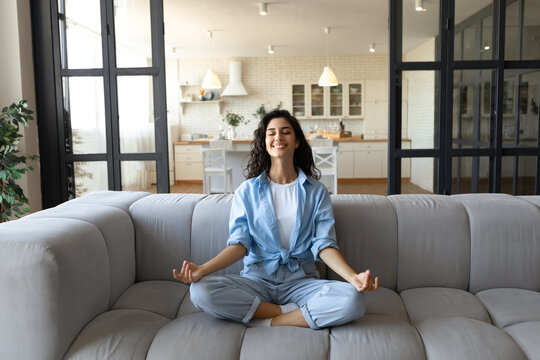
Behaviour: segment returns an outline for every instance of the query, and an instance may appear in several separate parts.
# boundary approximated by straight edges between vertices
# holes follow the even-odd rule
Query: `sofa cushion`
[[[415,324],[431,318],[444,317],[464,317],[476,319],[485,322],[490,323],[490,319],[486,310],[480,301],[472,294],[461,289],[443,288],[418,288],[416,289],[409,289],[404,291],[400,294],[405,304],[410,321]]]
[[[82,220],[95,226],[101,231],[107,251],[110,274],[110,294],[109,305],[112,305],[127,288],[134,283],[135,277],[135,252],[134,231],[133,224],[129,215],[126,211],[118,207],[100,204],[88,203],[82,201],[74,202],[70,201],[59,206],[38,212],[28,216],[22,219],[45,218],[68,218]]]
[[[210,195],[198,201],[193,211],[193,218],[191,226],[191,260],[197,264],[201,264],[211,259],[219,253],[226,247],[229,234],[229,217],[233,196],[220,194],[222,195]],[[239,274],[243,267],[242,259],[227,268],[214,273],[216,274]]]
[[[391,203],[384,196],[368,195],[333,195],[331,199],[335,218],[336,238],[341,251],[345,258],[354,269],[359,272],[369,268],[373,274],[379,276],[382,286],[395,290],[397,279],[397,223],[395,211]],[[328,270],[328,278],[336,280],[343,280],[332,271]]]
[[[78,203],[92,204],[116,207],[126,212],[128,212],[129,207],[138,200],[149,195],[151,193],[139,191],[96,191],[61,204],[58,206],[63,206]]]
[[[520,359],[526,359],[518,345],[502,330],[494,326],[478,320],[469,318],[451,317],[444,318],[431,318],[418,322],[416,326],[422,338],[424,345],[427,358],[440,360],[451,359],[465,359],[472,360],[476,359],[505,360],[511,359],[515,360]]]
[[[464,205],[469,215],[471,238],[471,253],[470,292],[476,293],[482,290],[497,288],[522,288],[536,291],[540,291],[540,209],[528,201],[504,194],[466,194],[451,196]]]
[[[159,330],[148,352],[146,359],[151,360],[184,359],[215,359],[217,360],[238,359],[240,354],[244,334],[246,327],[240,324],[216,319],[202,312],[187,315],[170,322]]]
[[[150,311],[159,314],[172,320],[176,318],[180,305],[183,301],[189,290],[189,286],[176,281],[146,281],[135,284],[125,291],[112,308],[113,310],[124,309],[136,309]]]
[[[376,315],[371,315],[367,314],[358,320],[348,324],[332,328],[330,338],[330,359],[336,360],[347,359],[383,359],[418,360],[425,359],[424,349],[420,338],[415,328],[409,324],[409,322],[392,316]]]
[[[0,357],[8,359],[60,359],[67,350],[73,340],[87,322],[108,309],[110,285],[109,280],[109,266],[106,249],[102,234],[97,227],[84,221],[73,219],[47,218],[34,217],[28,219],[11,221],[1,224],[0,237],[0,263],[2,267],[0,274]]]
[[[511,288],[489,289],[475,294],[484,305],[488,311],[494,324],[500,328],[527,321],[540,321],[540,293],[528,290]]]
[[[377,315],[392,316],[405,321],[408,321],[407,313],[401,297],[393,290],[381,287],[378,291],[370,292],[366,293],[366,314]]]
[[[245,333],[241,350],[240,359],[245,360],[258,359],[256,360],[285,359],[306,360],[317,359],[324,360],[328,359],[329,345],[329,329],[315,330],[304,328],[284,326],[282,327],[258,328],[248,328]]]
[[[540,196],[536,195],[532,195],[528,196],[519,196],[515,197],[529,202],[540,208]]]
[[[146,359],[146,355],[155,335],[160,328],[166,324],[169,320],[162,316],[151,312],[138,310],[115,310],[103,313],[91,321],[81,332],[69,350],[64,359],[131,359],[135,360],[140,359]]]
[[[426,287],[450,287],[466,290],[469,282],[470,256],[470,240],[469,223],[467,213],[460,203],[450,197],[439,195],[395,195],[387,197],[395,206],[398,228],[398,292],[411,288]]]
[[[193,210],[197,201],[205,196],[200,194],[154,194],[145,197],[133,203],[129,209],[135,228],[136,258],[136,272],[137,282],[147,280],[172,280],[172,269],[181,266],[183,261],[191,259],[191,226]]]
[[[538,334],[540,334],[540,321],[529,321],[517,324],[509,326],[504,329],[521,348],[529,360],[536,360],[540,359],[540,343]]]

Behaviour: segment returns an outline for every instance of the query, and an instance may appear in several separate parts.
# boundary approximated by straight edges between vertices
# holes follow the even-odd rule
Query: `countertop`
[[[362,136],[353,136],[348,138],[343,138],[333,139],[336,143],[345,142],[387,142],[387,139],[363,139]],[[207,144],[212,140],[207,138],[203,139],[188,141],[177,141],[172,144],[176,145],[200,145]],[[249,144],[253,141],[249,139],[240,139],[236,140],[232,140],[232,144]],[[403,139],[403,141],[410,142],[410,139]]]

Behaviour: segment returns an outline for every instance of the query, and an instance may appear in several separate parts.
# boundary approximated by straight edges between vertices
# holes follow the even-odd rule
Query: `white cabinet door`
[[[354,159],[354,178],[382,178],[383,151],[377,150],[369,150],[365,151],[364,150],[360,151],[356,151]]]
[[[176,180],[202,180],[202,162],[192,162],[194,163],[187,162],[175,161],[175,166]]]
[[[347,179],[354,178],[354,151],[348,151],[340,150],[338,153],[338,178],[343,178]]]
[[[383,80],[366,80],[365,85],[364,121],[364,135],[366,139],[383,139],[387,138],[388,108],[387,85],[387,81]]]

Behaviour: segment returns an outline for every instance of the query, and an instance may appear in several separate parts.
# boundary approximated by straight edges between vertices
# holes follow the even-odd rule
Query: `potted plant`
[[[261,104],[252,115],[260,120],[267,114],[264,104]],[[272,110],[279,110],[281,109],[283,105],[282,101],[280,101],[280,103]]]
[[[23,136],[19,133],[20,125],[28,127],[28,121],[34,118],[30,115],[34,112],[29,110],[26,100],[21,100],[3,108],[0,117],[0,222],[5,222],[12,216],[18,217],[30,211],[26,206],[29,202],[22,189],[16,182],[25,173],[33,170],[33,166],[27,166],[28,160],[36,160],[38,156],[19,155],[18,145],[20,140]]]
[[[249,120],[246,121],[242,115],[227,111],[227,112],[223,119],[224,122],[229,125],[228,138],[232,140],[236,138],[236,127],[240,125],[241,124],[248,124]]]

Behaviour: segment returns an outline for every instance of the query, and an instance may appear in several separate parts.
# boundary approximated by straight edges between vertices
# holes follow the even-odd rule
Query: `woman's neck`
[[[291,182],[295,180],[298,176],[297,172],[292,163],[286,165],[279,162],[272,161],[271,167],[267,175],[274,182],[280,184],[286,184]]]

